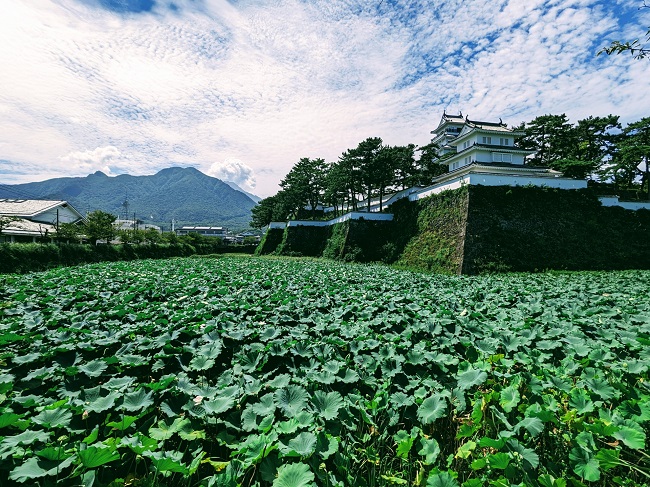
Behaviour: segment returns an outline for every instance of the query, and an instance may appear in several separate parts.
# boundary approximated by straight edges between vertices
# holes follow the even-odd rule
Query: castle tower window
[[[512,154],[508,153],[500,153],[496,152],[494,153],[493,154],[493,162],[512,162]]]

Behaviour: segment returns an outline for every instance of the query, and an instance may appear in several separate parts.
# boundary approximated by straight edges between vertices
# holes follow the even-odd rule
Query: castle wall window
[[[483,136],[482,139],[482,143],[485,144],[491,144],[492,142],[491,137],[487,136]]]

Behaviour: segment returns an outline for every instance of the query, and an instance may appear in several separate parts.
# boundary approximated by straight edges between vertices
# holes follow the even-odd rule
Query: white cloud
[[[244,189],[253,190],[256,185],[255,171],[239,159],[230,158],[222,162],[213,163],[206,173],[224,181],[233,182]]]
[[[567,113],[572,120],[591,115],[619,114],[626,123],[650,114],[650,99],[639,95],[647,90],[650,64],[624,56],[596,56],[596,51],[614,39],[635,38],[641,29],[629,17],[645,15],[601,0],[446,0],[433,7],[423,0],[363,2],[359,0],[195,1],[158,1],[152,13],[124,15],[97,7],[98,3],[69,0],[5,0],[0,18],[0,122],[0,159],[21,167],[13,176],[13,183],[108,168],[117,171],[127,167],[131,174],[151,174],[164,167],[182,165],[209,168],[211,161],[227,161],[235,154],[247,163],[233,168],[235,175],[258,185],[255,190],[264,197],[275,192],[282,177],[301,157],[320,157],[334,161],[343,151],[369,136],[381,136],[388,144],[426,143],[443,109],[461,111],[475,118],[502,119],[514,124],[545,113]],[[129,159],[118,155],[102,166],[100,154],[78,148],[119,148]],[[68,154],[69,161],[57,160],[58,154]],[[245,168],[250,168],[253,180],[247,180]]]

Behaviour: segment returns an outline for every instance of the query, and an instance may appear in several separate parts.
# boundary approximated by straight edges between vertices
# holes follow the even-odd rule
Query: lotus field
[[[265,486],[281,487],[413,485],[436,487],[469,486],[640,486],[650,482],[650,458],[646,450],[650,419],[650,272],[570,273],[469,277],[431,276],[377,266],[347,265],[323,261],[226,257],[98,264],[19,276],[0,276],[0,485]]]

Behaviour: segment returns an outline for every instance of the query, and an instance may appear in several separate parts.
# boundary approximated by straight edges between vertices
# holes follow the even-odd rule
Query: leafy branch
[[[626,42],[614,41],[607,47],[602,48],[596,55],[600,55],[604,53],[608,55],[615,54],[620,54],[626,52],[628,52],[636,59],[650,58],[650,48],[640,43],[639,39],[634,39],[636,40]],[[646,43],[650,43],[650,27],[646,33]],[[650,8],[650,6],[644,1],[642,6],[638,8]]]
[[[619,41],[613,41],[611,45],[600,50],[597,55],[604,53],[609,55],[614,54],[618,54],[629,51],[632,56],[636,59],[642,59],[650,56],[650,48],[642,47],[638,39],[633,41],[622,43]],[[645,41],[650,42],[650,30],[648,30]]]

